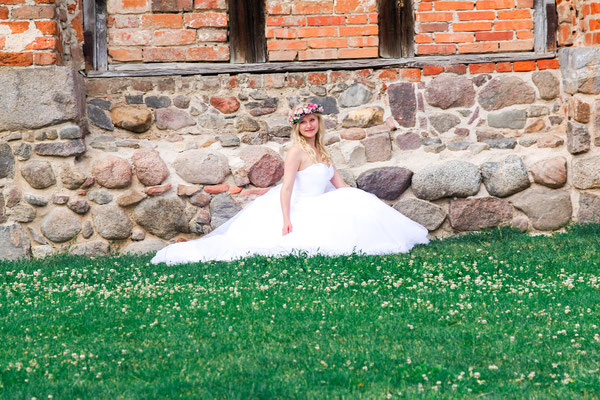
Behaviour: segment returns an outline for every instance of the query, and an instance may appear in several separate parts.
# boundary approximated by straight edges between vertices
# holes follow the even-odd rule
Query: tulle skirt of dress
[[[280,185],[249,204],[234,217],[209,234],[199,239],[170,245],[160,250],[152,260],[153,263],[175,264],[213,260],[228,261],[251,255],[278,256],[301,252],[310,256],[318,254],[327,255],[344,255],[354,253],[374,255],[408,252],[415,244],[428,244],[427,229],[403,215],[371,194],[355,188],[334,189],[318,195],[293,197],[291,208],[292,233],[282,236],[283,221],[280,204]]]

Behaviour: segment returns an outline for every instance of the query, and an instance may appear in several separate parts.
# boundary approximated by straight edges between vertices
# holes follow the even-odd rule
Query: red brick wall
[[[229,61],[229,46],[227,42],[227,24],[228,18],[226,0],[108,0],[108,47],[110,62],[172,62],[195,61]]]
[[[417,3],[416,43],[417,55],[446,54],[484,53],[523,51],[532,51],[534,46],[533,31],[533,0],[478,0],[474,1],[448,0],[422,1]]]
[[[57,14],[54,0],[0,0],[0,66],[19,66],[42,65],[62,64],[63,47],[61,37],[61,29],[57,21]]]
[[[378,43],[377,4],[376,0],[347,0],[295,1],[267,0],[266,36],[267,40],[268,60],[273,61],[281,61],[368,58],[378,57]]]

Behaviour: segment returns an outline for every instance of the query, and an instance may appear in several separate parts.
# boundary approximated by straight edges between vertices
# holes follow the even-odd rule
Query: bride
[[[228,261],[251,255],[278,256],[300,252],[309,256],[317,254],[328,255],[342,255],[354,253],[371,254],[385,254],[407,252],[416,244],[428,244],[427,229],[406,217],[371,194],[347,185],[331,162],[331,158],[323,143],[324,126],[322,105],[309,104],[299,107],[288,119],[293,127],[293,144],[286,155],[283,182],[249,204],[235,216],[209,234],[197,240],[172,244],[158,251],[151,262],[173,264],[215,260]]]

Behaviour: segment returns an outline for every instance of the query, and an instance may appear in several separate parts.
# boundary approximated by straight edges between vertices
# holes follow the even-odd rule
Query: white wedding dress
[[[280,185],[250,203],[235,216],[209,234],[195,240],[172,244],[160,250],[151,261],[155,263],[175,264],[214,260],[228,261],[251,255],[277,256],[300,253],[310,256],[318,254],[327,255],[344,255],[355,253],[374,255],[407,252],[416,244],[428,244],[426,228],[406,217],[380,200],[375,195],[356,188],[335,188],[330,182],[334,173],[333,167],[318,163],[296,173],[290,205],[291,233],[282,236],[283,220],[280,203]]]

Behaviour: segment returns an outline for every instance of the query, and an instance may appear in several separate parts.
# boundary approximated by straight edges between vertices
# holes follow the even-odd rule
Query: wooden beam
[[[139,64],[118,64],[110,65],[108,71],[87,71],[87,77],[120,77],[186,75],[208,75],[229,74],[299,72],[333,70],[353,70],[371,68],[418,68],[430,65],[445,65],[521,61],[554,58],[558,55],[554,52],[537,53],[533,52],[522,52],[520,53],[503,53],[473,54],[446,56],[422,56],[410,58],[392,59],[368,59],[333,61],[282,62],[243,64],[211,63],[173,63]]]
[[[554,0],[546,0],[545,2],[546,10],[547,28],[546,51],[555,51],[557,48],[557,32],[559,27],[556,3]]]
[[[84,33],[83,31],[84,38],[83,49],[84,57],[86,65],[86,69],[96,69],[96,59],[95,55],[96,45],[96,9],[94,0],[83,0],[82,6],[83,16],[83,25]]]
[[[542,53],[546,52],[547,46],[547,29],[546,6],[546,0],[534,0],[534,51],[537,53]]]
[[[96,61],[96,70],[101,71],[106,71],[108,67],[107,32],[107,0],[96,0]]]

